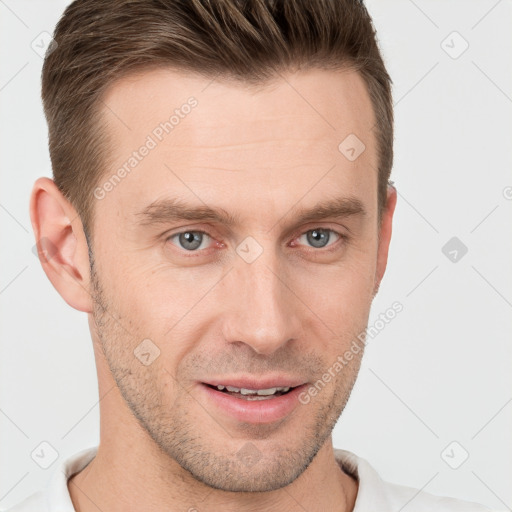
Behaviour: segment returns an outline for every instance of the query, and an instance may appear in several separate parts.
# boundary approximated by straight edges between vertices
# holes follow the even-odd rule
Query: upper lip
[[[306,383],[303,378],[284,376],[271,376],[258,378],[249,376],[236,377],[219,377],[209,379],[201,382],[205,384],[216,387],[221,385],[254,390],[269,389],[271,388],[286,387],[290,388],[299,386]]]

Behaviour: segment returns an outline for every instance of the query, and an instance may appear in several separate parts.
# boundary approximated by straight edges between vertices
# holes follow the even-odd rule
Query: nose
[[[241,259],[235,262],[235,267],[228,277],[229,281],[225,283],[224,293],[230,294],[227,307],[224,311],[225,316],[223,326],[225,340],[229,342],[241,342],[249,346],[258,354],[269,355],[278,350],[291,340],[298,338],[301,324],[299,315],[301,303],[295,295],[288,276],[277,255],[270,254],[270,250],[264,252],[256,261],[249,263]]]

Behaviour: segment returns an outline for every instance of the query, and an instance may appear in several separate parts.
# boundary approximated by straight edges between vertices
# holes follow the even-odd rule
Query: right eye
[[[187,231],[184,231],[168,236],[166,240],[176,240],[173,244],[184,250],[188,252],[199,252],[198,249],[204,250],[202,249],[208,248],[203,246],[207,240],[212,238],[208,234],[202,231],[196,231],[191,230]]]

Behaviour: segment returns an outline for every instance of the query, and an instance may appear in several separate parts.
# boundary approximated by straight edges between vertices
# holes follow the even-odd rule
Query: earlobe
[[[379,242],[377,258],[374,292],[374,297],[377,293],[386,269],[390,242],[392,233],[392,222],[397,200],[397,189],[389,183],[387,191],[387,199],[386,206],[382,214],[382,217],[379,229]]]
[[[47,276],[57,291],[69,305],[80,311],[91,313],[93,300],[89,290],[90,276],[88,248],[81,220],[72,204],[65,198],[52,180],[48,178],[39,178],[35,183],[32,191],[30,203],[30,217],[35,236],[40,261]]]

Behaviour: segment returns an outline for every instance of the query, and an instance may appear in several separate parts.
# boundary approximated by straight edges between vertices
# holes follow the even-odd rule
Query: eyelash
[[[299,234],[292,239],[294,240],[316,230],[320,230],[336,235],[339,239],[331,243],[330,238],[327,246],[319,248],[309,247],[308,252],[313,252],[317,254],[328,252],[331,252],[337,249],[338,242],[342,241],[345,242],[348,240],[348,236],[330,228],[314,227]],[[198,233],[208,236],[211,240],[215,240],[207,231],[188,229],[190,230],[184,230],[170,235],[166,237],[165,241],[168,242],[182,234],[187,233]],[[196,255],[201,255],[202,251],[206,251],[209,249],[204,249],[200,250],[196,249],[191,251],[176,246],[177,249],[189,254],[187,257],[193,257]]]

